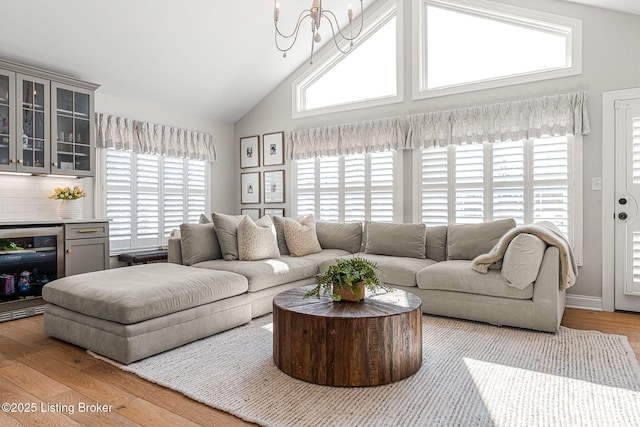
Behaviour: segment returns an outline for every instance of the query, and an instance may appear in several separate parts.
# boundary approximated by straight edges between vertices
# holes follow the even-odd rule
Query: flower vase
[[[347,302],[354,302],[358,303],[365,298],[365,286],[363,282],[355,283],[355,293],[351,286],[347,285],[338,286],[336,285],[333,286],[333,295],[340,295],[340,301]]]
[[[66,220],[70,220],[81,219],[83,207],[81,199],[76,199],[74,200],[61,200],[59,205],[57,208],[57,213],[60,219]]]

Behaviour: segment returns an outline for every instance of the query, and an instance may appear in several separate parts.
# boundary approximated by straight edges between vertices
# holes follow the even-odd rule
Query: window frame
[[[389,150],[393,156],[393,176],[391,185],[393,194],[393,217],[392,222],[402,222],[403,218],[402,182],[403,170],[401,163],[403,156],[402,151]],[[345,222],[345,194],[348,189],[345,185],[345,180],[344,155],[340,155],[338,160],[339,164],[339,183],[337,187],[339,195],[339,201],[338,205],[340,210],[338,214],[338,222]],[[365,219],[362,221],[369,221],[371,217],[371,160],[366,158],[371,156],[371,153],[363,154],[365,157],[365,168],[366,174],[364,188],[365,199],[366,197],[365,205],[368,209],[365,208]],[[298,160],[292,161],[291,186],[292,190],[291,199],[291,208],[294,216],[298,216]],[[318,202],[318,196],[321,192],[317,187],[315,190],[316,198],[316,202],[314,215],[317,221],[323,221],[320,216],[320,205]],[[318,163],[321,158],[315,158],[316,166],[315,175],[316,183],[319,179],[319,174]]]
[[[136,245],[137,237],[135,225],[136,219],[132,217],[132,234],[130,238],[131,246],[127,247],[122,246],[110,241],[110,255],[113,256],[125,252],[142,250],[161,247],[165,247],[168,243],[168,237],[165,233],[165,225],[163,219],[165,191],[162,178],[158,185],[158,198],[159,216],[158,231],[159,237],[150,242],[146,239],[142,239],[144,244]],[[106,163],[107,159],[107,149],[97,148],[98,160],[97,165],[96,178],[100,180],[100,184],[96,186],[97,190],[96,199],[96,210],[102,218],[107,218],[107,167]],[[204,160],[204,191],[205,213],[211,211],[211,163]],[[184,181],[184,186],[183,193],[184,199],[183,214],[184,222],[189,222],[188,211],[188,168],[187,163],[193,159],[185,159],[177,158],[183,161]],[[137,164],[135,157],[139,154],[129,151],[133,157],[131,167],[132,179],[134,179],[137,171]],[[164,169],[164,163],[163,159],[166,157],[175,158],[170,156],[155,155],[159,158],[159,173],[163,173]],[[130,191],[132,203],[137,199],[137,186]],[[167,193],[176,194],[175,191],[167,191]]]
[[[567,181],[569,212],[568,231],[578,266],[583,266],[583,146],[583,137],[579,135],[571,136],[567,137]],[[422,146],[414,149],[413,158],[413,180],[415,184],[413,190],[413,214],[414,222],[422,223],[422,178],[421,174],[422,168]],[[491,199],[491,208],[483,211],[483,221],[493,221],[493,190],[495,186],[485,177],[483,184],[483,191],[484,205]],[[486,144],[500,144],[500,142],[484,143],[483,169],[486,173],[488,163],[493,164],[493,154],[487,156]],[[448,213],[449,223],[453,223],[452,218],[455,218],[455,200],[448,200]],[[452,183],[455,191],[455,185],[452,181],[452,171],[447,167],[448,181],[447,189],[450,193]],[[527,190],[526,183],[523,188]],[[527,171],[524,171],[526,177]]]
[[[367,9],[362,35],[354,41],[354,49],[365,41],[392,18],[396,17],[396,95],[375,98],[338,104],[309,110],[304,107],[304,92],[307,87],[312,84],[335,66],[345,55],[338,51],[330,40],[316,56],[313,64],[294,80],[291,87],[292,104],[292,119],[310,117],[330,113],[339,112],[403,102],[404,98],[404,66],[403,1],[387,0],[381,4]],[[342,47],[348,47],[344,43]]]
[[[582,74],[582,20],[499,3],[486,0],[413,0],[412,51],[412,67],[413,71],[412,94],[414,100],[423,99],[532,82]],[[428,89],[427,84],[427,69],[428,53],[426,49],[427,32],[426,25],[426,11],[428,5],[443,8],[476,16],[481,16],[494,19],[527,28],[537,28],[559,33],[565,34],[567,38],[567,58],[568,66],[549,70],[542,70],[472,82],[462,83],[440,88]]]

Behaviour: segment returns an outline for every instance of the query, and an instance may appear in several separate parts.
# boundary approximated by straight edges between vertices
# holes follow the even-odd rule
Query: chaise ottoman
[[[251,318],[251,302],[247,293],[248,283],[245,277],[236,273],[193,268],[176,264],[158,263],[119,268],[82,274],[61,278],[47,284],[43,289],[43,297],[48,303],[45,308],[44,321],[45,332],[49,335],[85,348],[112,359],[127,364],[249,322]]]

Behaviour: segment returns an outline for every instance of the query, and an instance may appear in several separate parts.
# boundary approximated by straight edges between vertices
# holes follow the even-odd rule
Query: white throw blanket
[[[524,233],[535,235],[541,239],[547,244],[558,248],[560,255],[560,290],[564,290],[572,286],[575,282],[578,272],[577,266],[572,248],[563,233],[559,230],[555,224],[547,221],[542,221],[533,224],[525,225],[514,228],[506,233],[489,253],[476,257],[473,261],[471,267],[476,271],[483,273],[487,273],[489,269],[497,269],[501,268],[503,258],[506,250],[511,241],[518,235]]]

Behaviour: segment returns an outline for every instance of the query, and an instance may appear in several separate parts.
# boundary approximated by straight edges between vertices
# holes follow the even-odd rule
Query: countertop
[[[17,227],[40,226],[48,225],[55,226],[55,225],[72,224],[92,223],[99,222],[108,222],[111,220],[105,219],[91,219],[69,220],[63,220],[56,218],[57,219],[41,220],[0,220],[0,228]]]

